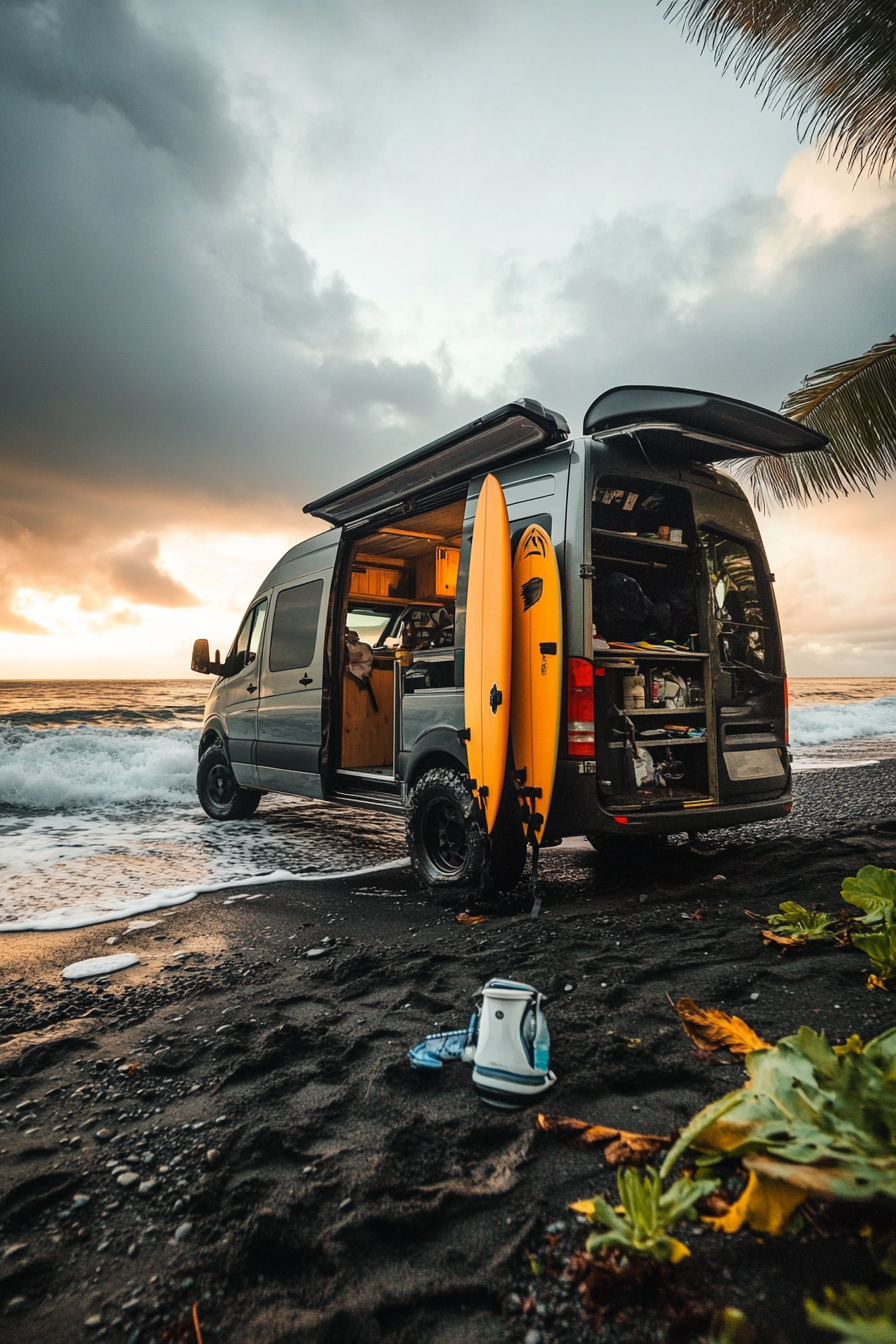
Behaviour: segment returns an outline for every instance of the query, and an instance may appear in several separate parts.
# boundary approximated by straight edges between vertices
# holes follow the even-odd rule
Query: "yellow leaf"
[[[833,1046],[834,1053],[840,1057],[850,1054],[862,1054],[864,1047],[861,1038],[856,1034],[852,1034],[843,1045],[837,1045]]]
[[[594,1212],[595,1204],[593,1199],[578,1200],[568,1206],[570,1210],[590,1217]]]
[[[750,1134],[754,1127],[752,1123],[737,1123],[723,1118],[710,1125],[695,1141],[694,1146],[702,1151],[719,1152],[728,1152],[738,1147]]]
[[[877,989],[888,990],[888,986],[884,980],[876,975],[873,974],[869,975],[865,986],[869,989],[879,988]]]
[[[751,1171],[745,1188],[738,1200],[720,1217],[704,1217],[703,1221],[714,1231],[733,1233],[739,1230],[746,1222],[754,1232],[781,1235],[794,1212],[807,1197],[805,1192],[781,1180],[768,1178]]]
[[[724,1047],[737,1054],[745,1054],[753,1050],[771,1048],[769,1044],[760,1037],[741,1019],[717,1009],[700,1009],[692,999],[682,997],[674,1006],[689,1037],[701,1049],[711,1051]]]
[[[462,912],[457,915],[457,922],[470,926],[474,926],[488,921],[488,917],[483,915],[473,915],[466,912]]]
[[[670,1261],[673,1265],[690,1256],[691,1252],[687,1246],[679,1240],[672,1238],[672,1249],[670,1257]]]

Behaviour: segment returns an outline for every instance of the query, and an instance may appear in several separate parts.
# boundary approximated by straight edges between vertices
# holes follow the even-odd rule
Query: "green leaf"
[[[795,1036],[781,1038],[773,1048],[747,1055],[748,1085],[703,1109],[689,1122],[663,1164],[664,1175],[689,1145],[709,1153],[708,1163],[724,1157],[743,1157],[771,1177],[833,1198],[866,1199],[879,1194],[896,1198],[896,1026],[862,1047],[857,1038],[839,1055],[823,1035],[803,1026]],[[863,940],[892,938],[896,957],[896,925],[879,934],[861,936]]]
[[[808,1323],[815,1328],[838,1334],[844,1344],[896,1344],[896,1285],[876,1291],[863,1285],[844,1284],[838,1293],[829,1287],[824,1288],[825,1302],[823,1307],[808,1298],[804,1301]]]
[[[896,925],[888,924],[882,931],[868,934],[853,934],[852,939],[853,946],[867,954],[877,975],[884,980],[896,974]]]
[[[841,894],[844,900],[866,912],[860,922],[867,924],[890,924],[896,922],[896,870],[868,865],[860,869],[856,877],[846,878],[842,885]]]
[[[837,922],[833,916],[822,912],[811,912],[797,903],[785,900],[779,907],[781,914],[767,916],[768,924],[778,933],[787,937],[806,939],[812,941],[832,940],[834,936],[831,927]]]
[[[676,1263],[688,1254],[687,1248],[667,1233],[690,1214],[694,1205],[717,1188],[719,1182],[714,1179],[693,1180],[688,1176],[682,1177],[664,1191],[662,1179],[654,1169],[646,1168],[643,1173],[633,1168],[623,1168],[616,1175],[622,1213],[618,1214],[604,1199],[595,1196],[589,1220],[607,1227],[608,1232],[592,1234],[587,1243],[588,1252],[593,1255],[607,1249],[618,1248],[629,1254],[651,1258],[661,1263]]]
[[[764,103],[794,117],[799,135],[818,144],[820,155],[832,157],[835,163],[846,161],[848,169],[882,175],[896,168],[896,71],[893,60],[892,5],[889,0],[865,0],[860,4],[841,0],[691,0],[670,0],[664,11],[666,18],[679,19],[686,38],[712,50],[723,71],[731,70],[740,83],[755,83]]]
[[[738,1309],[728,1307],[714,1312],[709,1332],[706,1338],[706,1344],[755,1344],[756,1332],[746,1316]]]

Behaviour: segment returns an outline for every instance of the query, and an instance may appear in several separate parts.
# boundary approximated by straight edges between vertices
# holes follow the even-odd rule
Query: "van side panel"
[[[323,798],[320,768],[323,690],[329,598],[339,540],[339,532],[327,534],[331,544],[280,564],[272,573],[275,584],[262,658],[256,751],[256,775],[261,788]]]

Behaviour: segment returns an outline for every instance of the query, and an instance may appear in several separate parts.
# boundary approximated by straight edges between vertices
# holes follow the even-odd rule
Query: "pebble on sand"
[[[193,1228],[192,1222],[184,1222],[177,1227],[174,1234],[174,1242],[181,1242],[189,1236]]]
[[[119,1185],[124,1188],[128,1188],[135,1184],[140,1179],[137,1173],[131,1172],[124,1172],[116,1178]]]
[[[67,965],[62,972],[62,978],[68,980],[74,980],[105,975],[125,969],[139,963],[139,957],[133,953],[124,953],[89,959]]]

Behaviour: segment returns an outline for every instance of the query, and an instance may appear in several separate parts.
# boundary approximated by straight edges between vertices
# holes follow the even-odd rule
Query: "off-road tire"
[[[208,816],[217,821],[245,820],[252,816],[258,808],[262,795],[260,791],[241,787],[235,779],[225,751],[219,746],[212,746],[201,755],[197,771],[197,793],[201,806]]]
[[[526,846],[522,829],[513,811],[502,806],[489,843],[468,779],[459,771],[444,766],[427,770],[414,784],[409,795],[406,815],[407,843],[413,869],[419,881],[429,890],[471,889],[485,896],[509,892],[517,885],[525,864]],[[488,855],[488,876],[483,883],[483,868]]]

